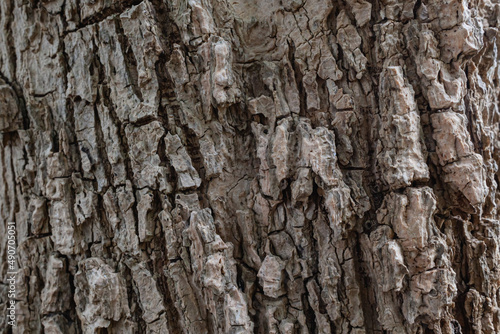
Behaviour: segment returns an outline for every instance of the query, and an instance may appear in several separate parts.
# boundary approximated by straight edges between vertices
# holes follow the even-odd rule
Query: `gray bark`
[[[500,260],[499,190],[500,137],[498,35],[500,4],[495,0],[340,0],[238,0],[1,0],[0,5],[0,287],[0,333],[311,333],[376,333],[415,334],[500,333]],[[15,222],[17,234],[16,328],[7,325],[9,279],[8,222]]]

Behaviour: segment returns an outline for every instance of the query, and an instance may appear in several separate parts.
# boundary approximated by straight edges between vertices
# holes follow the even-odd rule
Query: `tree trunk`
[[[207,333],[374,333],[417,334],[500,333],[500,257],[499,190],[500,136],[498,34],[500,6],[496,0],[342,0],[217,0],[0,0],[0,185],[1,333]],[[15,252],[7,246],[14,229],[17,241]],[[15,303],[15,322],[8,317],[10,303]]]

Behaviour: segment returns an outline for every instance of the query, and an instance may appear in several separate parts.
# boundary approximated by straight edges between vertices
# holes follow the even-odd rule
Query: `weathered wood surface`
[[[500,333],[500,256],[499,193],[500,136],[498,34],[500,7],[497,0],[380,0],[281,0],[0,0],[0,280],[0,333],[11,333],[5,316],[7,304],[6,222],[16,221],[18,246],[17,325],[13,333],[284,333],[346,333],[435,334]]]

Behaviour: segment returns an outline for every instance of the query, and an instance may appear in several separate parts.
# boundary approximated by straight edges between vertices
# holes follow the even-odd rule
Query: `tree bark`
[[[500,138],[498,32],[500,5],[495,0],[346,0],[220,1],[198,0],[1,0],[0,5],[0,282],[0,333],[284,333],[374,333],[417,334],[500,333],[500,257],[499,190]],[[10,279],[9,226],[16,226],[16,284]],[[15,328],[8,324],[8,308],[12,299],[16,303]],[[15,298],[8,295],[14,285]]]

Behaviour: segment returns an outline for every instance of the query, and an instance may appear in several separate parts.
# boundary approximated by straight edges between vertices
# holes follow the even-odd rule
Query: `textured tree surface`
[[[0,333],[187,333],[198,334],[231,333],[362,333],[417,334],[500,333],[500,258],[499,189],[500,138],[498,29],[500,16],[498,0],[154,0],[0,0],[0,292]],[[17,229],[17,327],[7,326],[7,222],[15,222]]]

